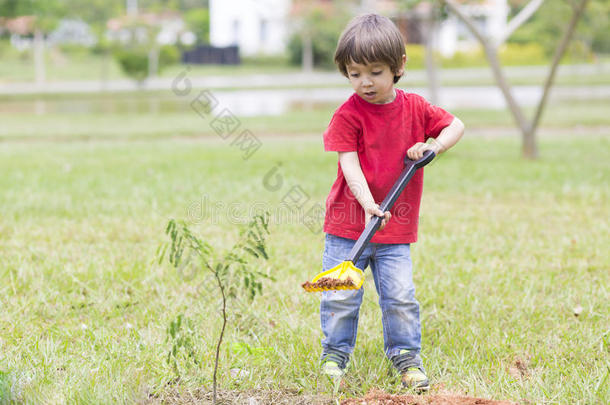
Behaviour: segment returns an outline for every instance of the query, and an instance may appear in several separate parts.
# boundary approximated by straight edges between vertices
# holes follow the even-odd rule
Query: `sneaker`
[[[341,378],[345,374],[345,370],[341,368],[337,362],[330,360],[325,360],[322,365],[322,373],[330,378],[334,380]]]
[[[348,355],[344,355],[340,353],[328,353],[323,356],[321,369],[322,373],[328,377],[335,382],[339,382],[345,373],[349,359]]]
[[[392,361],[395,367],[401,374],[401,380],[403,387],[420,392],[429,390],[430,386],[429,381],[421,364],[421,360],[409,351],[402,349],[398,355],[392,358]]]
[[[427,391],[430,387],[429,380],[425,374],[422,369],[415,367],[410,367],[404,372],[402,374],[401,380],[403,387],[417,391]]]

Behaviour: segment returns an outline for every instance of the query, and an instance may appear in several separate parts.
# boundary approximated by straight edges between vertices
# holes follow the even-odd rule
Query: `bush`
[[[334,53],[340,32],[319,31],[312,40],[313,54],[313,60],[314,66],[329,69],[334,68]],[[291,38],[288,46],[290,58],[290,62],[294,65],[298,65],[302,64],[302,59],[303,45],[299,35],[295,34]]]
[[[407,58],[406,67],[408,69],[421,69],[425,68],[425,48],[423,45],[415,44],[406,44],[406,54]]]
[[[71,58],[73,57],[78,58],[82,58],[87,56],[92,52],[92,48],[77,44],[71,44],[65,43],[67,44],[58,44],[57,47],[61,52],[64,55]]]
[[[160,47],[159,54],[159,70],[160,70],[168,66],[173,65],[179,62],[181,57],[180,52],[176,46],[170,45],[165,45]]]
[[[313,62],[315,67],[330,68],[334,68],[334,54],[337,42],[343,29],[350,18],[347,7],[343,1],[338,1],[334,2],[328,2],[328,6],[317,5],[305,12],[301,15],[303,26],[306,27],[296,32],[289,40],[288,49],[291,63],[299,66],[302,62],[303,45],[301,38],[305,34],[304,29],[306,29],[311,37],[313,52]]]
[[[113,54],[125,74],[139,82],[143,81],[148,75],[148,50],[144,48],[121,48],[115,50]]]
[[[140,47],[118,48],[114,50],[113,54],[125,74],[134,79],[141,82],[149,75],[149,57],[150,49],[142,46]],[[174,46],[166,45],[160,47],[158,61],[158,72],[168,66],[180,62],[180,51]]]
[[[501,47],[498,54],[501,64],[505,66],[530,65],[543,65],[549,62],[543,47],[535,43],[518,44],[514,43],[508,43]],[[460,51],[455,53],[452,57],[446,58],[442,58],[442,65],[445,67],[452,67],[456,68],[463,67],[475,67],[488,66],[488,61],[481,47],[470,51]]]
[[[442,57],[442,65],[445,67],[453,67],[457,68],[464,67],[478,67],[487,65],[486,59],[482,49],[479,48],[474,50],[468,51],[459,51],[455,53],[452,57]]]
[[[499,53],[500,60],[502,64],[507,66],[516,65],[543,65],[549,62],[544,49],[540,44],[534,43],[519,44],[509,43],[502,46]]]

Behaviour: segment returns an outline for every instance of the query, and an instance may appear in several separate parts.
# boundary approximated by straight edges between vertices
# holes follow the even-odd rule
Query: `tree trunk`
[[[106,50],[103,51],[102,56],[100,75],[101,85],[101,89],[102,91],[106,91],[108,86],[109,68],[110,60],[110,51],[106,49]]]
[[[543,93],[534,116],[531,122],[526,119],[520,107],[512,95],[511,90],[502,70],[497,54],[498,47],[510,34],[527,20],[541,4],[543,0],[533,0],[510,22],[507,30],[502,37],[493,42],[493,38],[486,38],[479,30],[469,16],[465,15],[454,0],[441,0],[445,5],[465,24],[482,45],[498,86],[502,92],[517,124],[522,133],[522,150],[524,158],[537,159],[538,153],[536,138],[536,133],[541,116],[547,102],[559,62],[567,49],[577,23],[582,16],[588,0],[580,0],[576,7],[574,7],[571,19],[558,46],[543,88]]]
[[[538,155],[537,147],[534,132],[532,132],[531,127],[522,110],[513,95],[509,84],[502,69],[496,50],[485,40],[484,45],[485,53],[495,78],[497,84],[503,95],[511,113],[522,135],[522,140],[524,153],[524,157],[535,159]]]
[[[434,15],[435,11],[432,7],[425,21],[425,62],[426,72],[428,80],[429,98],[430,103],[435,104],[439,104],[439,92],[440,84],[439,86],[438,68],[435,57],[435,39],[434,35],[436,30],[436,20]]]
[[[148,79],[153,78],[157,76],[159,68],[159,47],[155,42],[151,48],[149,52],[148,59]]]
[[[537,129],[555,78],[556,72],[561,59],[564,55],[570,42],[577,24],[582,15],[587,4],[588,0],[581,0],[573,11],[571,19],[561,40],[556,49],[550,69],[543,88],[543,92],[531,125],[531,132],[534,133]]]
[[[304,72],[312,72],[314,64],[313,51],[313,45],[311,35],[305,33],[302,38],[302,67]]]
[[[35,78],[36,85],[42,85],[46,80],[45,57],[45,48],[44,50],[45,42],[44,35],[41,30],[37,28],[34,33],[34,42],[33,46],[34,54]]]

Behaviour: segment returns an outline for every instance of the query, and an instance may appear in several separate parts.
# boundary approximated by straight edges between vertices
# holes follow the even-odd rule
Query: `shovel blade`
[[[311,282],[302,283],[302,287],[308,292],[313,292],[339,290],[361,289],[364,281],[364,272],[353,265],[352,261],[345,261],[336,266],[315,276]]]

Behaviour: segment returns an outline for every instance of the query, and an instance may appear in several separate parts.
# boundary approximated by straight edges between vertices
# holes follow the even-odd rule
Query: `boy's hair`
[[[337,67],[344,76],[348,77],[347,66],[353,62],[361,64],[380,62],[387,64],[395,75],[393,82],[397,83],[401,76],[397,76],[396,74],[402,66],[402,57],[405,53],[405,46],[403,38],[399,30],[388,18],[375,14],[366,14],[354,18],[347,26],[339,39],[334,58]]]

